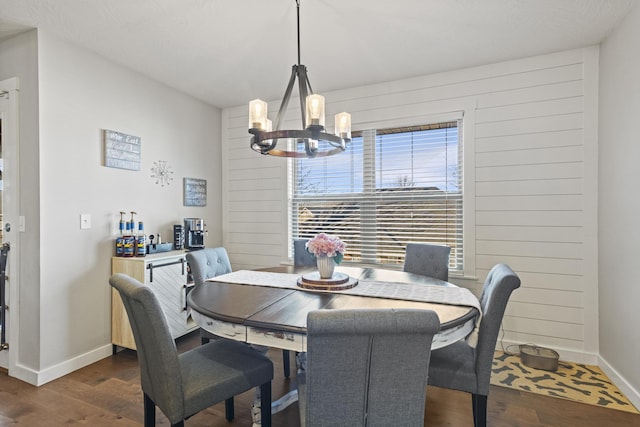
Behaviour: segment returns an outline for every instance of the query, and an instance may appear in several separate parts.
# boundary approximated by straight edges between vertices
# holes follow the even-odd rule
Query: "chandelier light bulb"
[[[319,126],[325,127],[324,100],[324,96],[316,94],[312,94],[307,97],[306,102],[306,111],[307,125]]]
[[[254,100],[250,101],[249,108],[249,127],[256,129],[265,130],[267,125],[267,109],[268,107],[266,102],[259,99]]]
[[[351,139],[351,114],[344,112],[335,115],[335,125],[334,129],[335,135],[344,138]]]

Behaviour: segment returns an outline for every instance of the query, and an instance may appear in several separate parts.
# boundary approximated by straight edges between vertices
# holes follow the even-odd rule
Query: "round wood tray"
[[[329,279],[321,279],[318,271],[306,274],[298,278],[297,283],[298,286],[305,289],[316,290],[341,290],[353,288],[358,285],[358,280],[349,276],[346,274],[337,272]]]

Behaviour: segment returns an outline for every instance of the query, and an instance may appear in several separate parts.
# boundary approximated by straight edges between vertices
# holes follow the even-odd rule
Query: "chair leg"
[[[234,412],[234,398],[232,397],[225,400],[225,410],[226,418],[229,422],[233,420],[235,415]]]
[[[474,427],[486,427],[487,411],[487,395],[472,394],[472,403],[474,423]]]
[[[207,332],[203,329],[200,329],[201,345],[204,345],[210,342],[210,337]]]
[[[284,350],[282,351],[283,357],[283,362],[284,374],[285,378],[289,378],[290,376],[290,355],[289,350]]]
[[[261,400],[261,427],[271,427],[271,399],[272,401],[271,392],[271,381],[265,383],[260,386]]]
[[[144,401],[144,427],[155,427],[155,404],[146,393],[143,393]]]

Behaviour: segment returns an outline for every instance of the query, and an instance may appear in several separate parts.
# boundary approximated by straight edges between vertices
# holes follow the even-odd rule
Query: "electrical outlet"
[[[89,214],[81,214],[80,217],[80,229],[90,229],[91,227],[91,215]]]

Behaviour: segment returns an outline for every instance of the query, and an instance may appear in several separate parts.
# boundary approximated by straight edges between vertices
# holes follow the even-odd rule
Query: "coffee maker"
[[[185,249],[201,249],[205,247],[204,242],[205,227],[204,220],[199,218],[184,218],[184,237]]]

